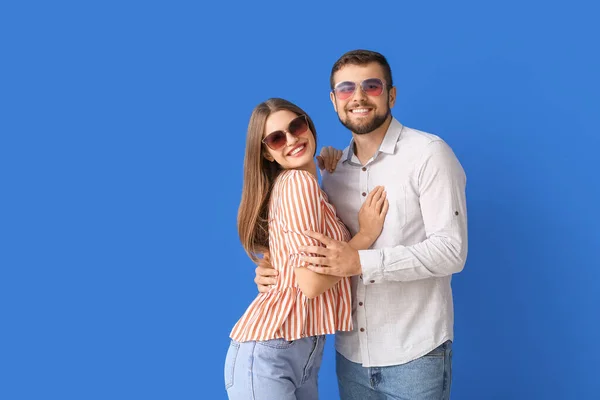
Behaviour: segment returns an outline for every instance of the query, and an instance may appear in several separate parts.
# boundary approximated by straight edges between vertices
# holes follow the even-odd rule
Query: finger
[[[258,276],[276,276],[278,275],[278,271],[274,268],[270,266],[268,266],[258,265],[255,270],[255,274]]]
[[[388,211],[389,207],[389,202],[387,198],[386,198],[380,214],[380,216],[385,217]]]
[[[334,153],[333,159],[332,162],[331,172],[335,171],[340,160],[342,156],[342,151],[335,149],[333,149]]]
[[[324,275],[332,275],[331,270],[329,267],[322,267],[309,265],[306,268],[314,272]]]
[[[329,172],[332,172],[334,163],[335,162],[334,155],[334,149],[330,146],[328,146],[328,151],[327,166],[327,170],[328,168]]]
[[[383,205],[386,199],[385,196],[381,195],[380,195],[378,199],[375,202],[375,210],[379,213],[381,212],[382,208]]]
[[[305,235],[317,240],[327,246],[336,242],[332,239],[318,232],[310,231],[305,231],[304,233]]]
[[[341,156],[342,155],[338,155],[339,150],[336,149],[332,147],[331,153],[332,151],[331,160],[331,167],[332,171],[334,171]]]
[[[254,280],[255,283],[259,286],[263,285],[264,286],[269,286],[274,285],[277,283],[277,279],[273,277],[260,276],[256,276]]]
[[[367,196],[365,200],[364,206],[365,204],[368,208],[370,206],[373,198],[374,192],[375,191],[371,191]]]
[[[377,186],[373,201],[376,202],[377,202],[381,199],[384,192],[383,186]]]
[[[378,186],[372,190],[368,195],[365,201],[365,202],[369,208],[372,205],[374,197],[376,196],[378,192],[380,187]]]
[[[269,292],[271,288],[270,286],[262,285],[257,285],[258,290],[260,293],[264,293]]]
[[[301,256],[300,259],[304,262],[316,265],[320,265],[322,266],[329,265],[329,259],[326,257],[321,257],[305,256]]]
[[[321,171],[322,170],[325,168],[325,164],[322,156],[320,155],[316,156],[318,167]]]
[[[332,252],[332,250],[319,246],[301,246],[299,249],[301,252],[311,254],[315,254],[323,256],[330,256]]]

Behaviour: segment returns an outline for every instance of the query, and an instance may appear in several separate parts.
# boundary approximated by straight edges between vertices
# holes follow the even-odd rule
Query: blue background
[[[245,132],[252,107],[269,97],[285,97],[306,109],[316,123],[320,145],[346,146],[351,135],[341,126],[329,102],[329,70],[337,58],[349,49],[366,48],[383,52],[391,64],[399,96],[393,113],[404,125],[441,135],[453,148],[467,172],[470,248],[466,270],[453,278],[456,312],[453,399],[597,399],[599,346],[599,180],[598,176],[599,72],[597,12],[591,1],[459,1],[445,2],[242,2],[4,2],[0,8],[0,121],[1,231],[0,272],[2,399],[224,399],[223,366],[229,331],[256,293],[253,266],[241,248],[236,231],[236,214],[240,196]],[[321,398],[337,399],[332,343],[329,339],[320,378]]]

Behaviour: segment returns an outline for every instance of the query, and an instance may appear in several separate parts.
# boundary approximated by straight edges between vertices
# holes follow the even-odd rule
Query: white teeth
[[[350,111],[353,113],[364,113],[368,112],[368,109],[355,109]]]
[[[291,152],[290,151],[290,155],[295,155],[301,151],[305,146],[303,145],[295,149]]]

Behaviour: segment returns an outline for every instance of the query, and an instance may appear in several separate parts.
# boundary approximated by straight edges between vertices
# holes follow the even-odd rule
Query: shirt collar
[[[396,148],[396,144],[400,138],[403,129],[403,125],[399,121],[392,117],[392,120],[378,151],[373,158],[377,157],[377,154],[381,152],[387,154],[394,154]],[[343,151],[342,158],[345,162],[351,162],[352,158],[354,155],[354,141],[355,140],[351,139],[349,146]]]

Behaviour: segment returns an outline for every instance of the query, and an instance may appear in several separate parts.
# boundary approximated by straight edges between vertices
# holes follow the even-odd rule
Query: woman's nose
[[[298,137],[297,137],[293,135],[288,132],[286,132],[287,144],[290,145],[294,144],[298,141]]]

